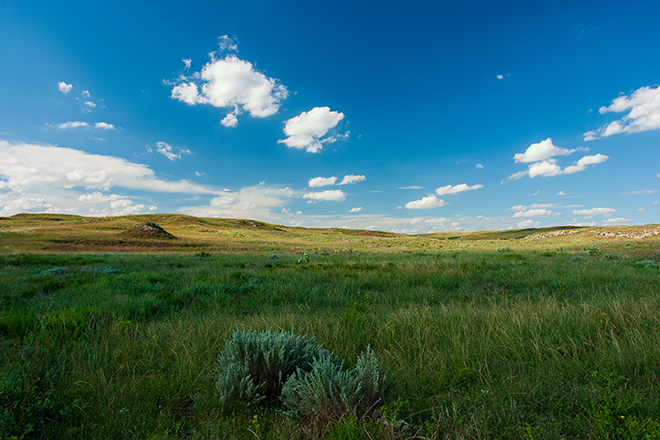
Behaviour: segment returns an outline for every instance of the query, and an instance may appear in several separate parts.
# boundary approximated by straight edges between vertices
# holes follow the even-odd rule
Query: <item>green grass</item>
[[[312,337],[353,369],[360,353],[371,345],[384,373],[395,377],[377,419],[361,424],[348,418],[329,428],[325,438],[344,439],[395,438],[471,439],[574,438],[615,439],[660,438],[660,238],[599,238],[603,232],[639,234],[642,228],[620,231],[609,229],[537,238],[507,238],[455,239],[300,230],[287,229],[286,241],[262,249],[279,227],[217,219],[203,227],[233,232],[213,234],[218,243],[189,240],[190,246],[153,254],[141,240],[129,249],[139,253],[42,253],[44,240],[86,238],[105,228],[117,235],[139,221],[132,219],[47,218],[65,224],[41,226],[41,238],[13,242],[0,233],[0,245],[10,250],[0,260],[0,438],[206,438],[251,439],[306,438],[306,434],[280,414],[277,406],[220,403],[213,373],[216,357],[235,329],[284,329]],[[184,226],[167,226],[162,220],[188,222],[191,217],[164,217],[159,224],[182,241]],[[26,222],[45,221],[37,216],[9,220]],[[313,238],[329,240],[317,249]],[[301,249],[308,249],[311,261],[305,262]],[[19,228],[34,227],[12,223],[13,233]],[[223,245],[234,253],[219,253]]]

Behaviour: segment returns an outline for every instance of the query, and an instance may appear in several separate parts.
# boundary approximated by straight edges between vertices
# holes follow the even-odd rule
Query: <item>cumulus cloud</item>
[[[62,81],[58,83],[58,90],[65,94],[68,94],[73,88],[72,84],[67,84],[67,83]]]
[[[187,77],[182,76],[172,88],[171,97],[190,105],[205,104],[220,108],[229,108],[231,117],[225,117],[222,121],[223,126],[234,127],[239,123],[236,116],[244,111],[256,118],[265,118],[278,112],[282,101],[288,97],[288,90],[275,79],[269,77],[255,69],[252,63],[238,58],[235,54],[230,54],[220,59],[215,59],[215,53],[211,53],[211,60],[203,66],[201,72],[196,72]],[[224,36],[219,39],[220,50],[235,50],[235,45],[228,37]]]
[[[121,158],[87,153],[82,151],[66,148],[22,143],[13,145],[6,141],[0,141],[0,175],[5,177],[8,185],[26,190],[37,187],[44,188],[66,188],[83,187],[88,189],[107,190],[113,187],[118,187],[168,193],[191,193],[212,194],[216,191],[185,181],[164,181],[155,177],[155,172],[145,165],[133,163]]]
[[[609,106],[604,106],[599,109],[599,113],[603,114],[611,112],[618,113],[629,111],[625,116],[595,130],[584,133],[584,140],[589,141],[621,133],[633,133],[658,129],[660,128],[660,86],[654,86],[641,87],[629,95],[623,95],[615,98]]]
[[[618,224],[623,223],[627,223],[631,221],[632,220],[625,218],[622,217],[618,218],[612,218],[605,220],[605,223],[609,224],[616,223]]]
[[[444,200],[438,198],[434,195],[430,195],[419,200],[409,202],[404,205],[406,209],[429,209],[441,207],[447,204]]]
[[[513,218],[525,218],[544,217],[548,217],[554,214],[553,213],[552,210],[547,208],[554,208],[560,206],[560,204],[533,204],[528,206],[522,205],[516,205],[507,209],[514,211]]]
[[[158,209],[156,205],[135,204],[131,198],[116,194],[105,195],[99,192],[82,194],[78,197],[78,201],[88,209],[91,214],[107,216],[116,216],[152,212]]]
[[[286,121],[284,131],[287,138],[277,142],[286,144],[290,148],[304,149],[308,152],[315,153],[320,151],[323,147],[322,143],[333,142],[337,139],[331,137],[323,138],[329,130],[335,127],[344,117],[343,113],[335,111],[331,111],[329,107],[316,107],[308,112],[304,112]]]
[[[555,146],[552,142],[551,137],[538,143],[532,144],[528,147],[524,153],[518,153],[513,156],[516,163],[520,162],[525,163],[537,162],[545,160],[555,156],[563,156],[572,154],[574,152],[578,151],[578,149],[566,149]]]
[[[103,122],[98,122],[95,124],[95,128],[107,130],[111,130],[115,129],[115,126],[112,124],[107,123]]]
[[[508,180],[513,180],[528,176],[531,178],[538,177],[548,177],[560,175],[571,174],[586,170],[587,166],[602,163],[608,160],[608,156],[599,153],[595,155],[585,156],[580,159],[574,164],[563,169],[558,164],[556,159],[549,159],[534,163],[528,166],[528,170],[515,173],[509,176]]]
[[[85,122],[77,121],[72,121],[70,122],[62,123],[58,125],[59,130],[60,129],[73,129],[81,127],[89,127],[89,124]]]
[[[516,224],[517,227],[522,228],[527,228],[538,227],[541,223],[538,221],[536,221],[529,219],[527,220],[521,221]]]
[[[513,218],[542,217],[548,217],[552,215],[552,211],[547,209],[542,209],[536,208],[538,209],[530,209],[523,211],[519,211],[513,214]]]
[[[303,196],[304,199],[307,199],[321,201],[341,201],[345,200],[346,196],[344,192],[340,190],[325,190],[327,191],[305,193]]]
[[[238,120],[235,114],[231,113],[229,113],[220,122],[223,126],[231,128],[236,127],[238,124]]]
[[[342,180],[338,185],[342,185],[353,184],[367,180],[365,179],[367,178],[363,175],[354,175],[350,174],[352,175],[345,175]]]
[[[496,74],[496,78],[500,80],[503,79],[503,75],[502,74],[498,74],[497,76]]]
[[[311,178],[308,182],[308,186],[311,188],[319,187],[328,186],[334,185],[337,179],[338,178],[333,176],[328,178],[320,177]]]
[[[590,209],[574,210],[572,214],[584,216],[589,216],[607,214],[615,213],[616,211],[615,209],[611,208],[592,208]]]
[[[440,196],[448,194],[459,194],[457,193],[483,188],[483,185],[478,184],[470,186],[464,183],[460,184],[454,186],[450,185],[445,186],[435,189],[436,194]]]
[[[86,101],[85,104],[87,107],[92,108],[96,108],[96,103],[95,103],[91,101]]]

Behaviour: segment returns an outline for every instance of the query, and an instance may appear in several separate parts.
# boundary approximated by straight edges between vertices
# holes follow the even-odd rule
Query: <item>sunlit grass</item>
[[[204,251],[185,254],[16,254],[0,257],[0,437],[49,438],[298,438],[304,435],[277,412],[278,407],[220,404],[213,375],[216,357],[235,329],[284,329],[311,336],[352,368],[361,352],[371,345],[383,370],[396,378],[382,408],[383,418],[360,426],[347,418],[344,428],[329,429],[328,438],[537,438],[658,438],[660,434],[660,249],[657,238],[598,241],[596,253],[590,240],[579,243],[556,237],[558,243],[539,249],[539,239],[440,243],[443,249],[398,252],[349,249],[315,250],[308,246],[311,261],[305,262],[300,249],[219,255]],[[413,242],[419,238],[385,236],[365,239]],[[217,232],[232,239],[254,239]]]

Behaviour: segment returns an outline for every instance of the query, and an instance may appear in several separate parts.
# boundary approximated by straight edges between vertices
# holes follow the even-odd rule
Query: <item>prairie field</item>
[[[60,438],[229,439],[377,439],[660,439],[660,226],[578,227],[409,235],[363,230],[291,228],[249,220],[195,218],[179,215],[152,215],[98,218],[43,214],[0,217],[0,439]],[[343,362],[343,369],[353,369],[360,354],[370,346],[389,385],[368,418],[346,413],[321,426],[291,422],[278,399],[250,402],[220,398],[216,360],[236,330],[285,330],[313,339]]]

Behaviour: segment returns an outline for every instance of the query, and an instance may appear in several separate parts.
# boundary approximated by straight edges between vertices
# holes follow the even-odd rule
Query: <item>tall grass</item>
[[[215,388],[214,361],[235,329],[284,329],[311,336],[353,368],[359,354],[371,345],[385,374],[395,376],[379,418],[362,425],[349,419],[327,433],[328,438],[368,438],[375,435],[392,438],[660,438],[660,271],[656,265],[635,263],[658,260],[654,252],[622,254],[619,260],[587,255],[581,262],[568,253],[474,251],[388,254],[343,253],[313,254],[309,264],[292,255],[197,256],[157,255],[9,255],[0,260],[0,438],[303,438],[304,434],[278,412],[278,406],[221,403]]]

